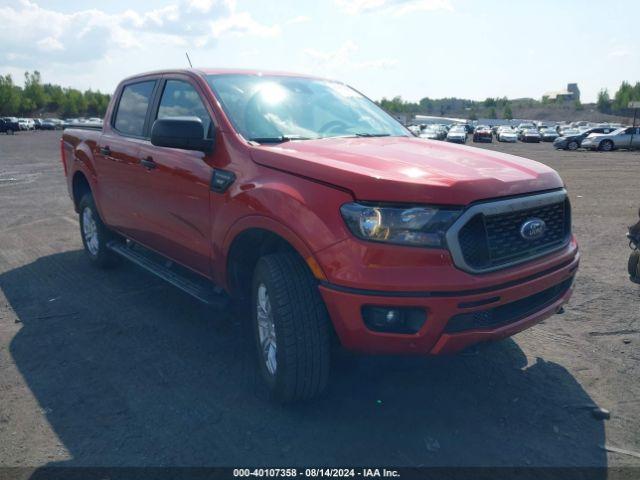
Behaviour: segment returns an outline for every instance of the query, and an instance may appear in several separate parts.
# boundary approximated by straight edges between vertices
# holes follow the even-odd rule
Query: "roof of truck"
[[[282,76],[323,79],[323,77],[312,75],[290,72],[253,69],[240,69],[210,68],[187,68],[183,69],[170,69],[145,72],[130,76],[122,80],[124,81],[151,75],[171,74],[180,73],[184,74],[209,75],[225,75],[234,74],[274,76]]]

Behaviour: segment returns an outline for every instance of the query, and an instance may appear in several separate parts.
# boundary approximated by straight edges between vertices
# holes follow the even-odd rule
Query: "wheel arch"
[[[87,177],[81,170],[76,170],[72,178],[72,197],[74,205],[75,211],[79,214],[79,205],[82,198],[86,193],[92,193],[91,186]]]
[[[326,279],[325,275],[307,244],[293,231],[279,222],[268,217],[253,216],[244,218],[235,224],[227,236],[224,246],[225,270],[222,278],[230,294],[237,298],[248,298],[253,271],[260,257],[267,254],[287,251],[297,253],[308,267],[315,279]]]

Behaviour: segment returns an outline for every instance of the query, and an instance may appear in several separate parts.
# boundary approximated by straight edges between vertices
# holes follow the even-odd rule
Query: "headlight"
[[[462,210],[458,208],[445,207],[380,205],[371,203],[348,203],[341,206],[341,213],[350,231],[357,237],[365,240],[383,242],[395,244],[439,248],[445,247],[445,232],[458,217]]]

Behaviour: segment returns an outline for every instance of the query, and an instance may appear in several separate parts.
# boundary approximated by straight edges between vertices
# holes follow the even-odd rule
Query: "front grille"
[[[525,260],[556,248],[566,243],[570,234],[571,225],[569,200],[565,200],[541,206],[514,211],[489,215],[479,213],[471,218],[460,230],[458,238],[462,254],[466,263],[474,269],[478,270],[489,269]],[[527,240],[521,236],[520,231],[523,223],[532,218],[538,218],[544,221],[546,225],[545,233],[539,239]]]
[[[452,317],[447,324],[445,328],[445,333],[457,333],[468,330],[477,329],[490,329],[499,327],[516,322],[543,309],[563,296],[570,287],[573,281],[573,276],[555,286],[538,293],[522,299],[487,310],[458,314]]]

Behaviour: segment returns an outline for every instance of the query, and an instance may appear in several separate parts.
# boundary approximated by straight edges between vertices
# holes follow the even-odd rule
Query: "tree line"
[[[626,113],[628,110],[628,104],[632,101],[640,101],[640,82],[636,82],[633,86],[628,82],[624,81],[611,99],[608,90],[604,89],[599,92],[597,102],[597,110],[603,113]]]
[[[103,117],[110,99],[110,95],[90,90],[82,91],[71,88],[66,88],[48,83],[43,84],[39,71],[25,72],[24,88],[15,84],[11,75],[0,75],[0,116],[40,116],[57,114],[66,117]]]
[[[439,99],[423,98],[417,102],[404,101],[399,95],[390,99],[384,98],[376,103],[388,112],[395,113],[432,115],[437,116],[456,116],[461,115],[472,120],[479,118],[477,117],[512,119],[514,109],[528,108],[553,105],[547,98],[540,101],[531,98],[515,99],[510,100],[505,97],[497,98],[488,98],[483,101],[477,101],[452,97]],[[604,113],[624,115],[628,113],[628,102],[633,101],[640,101],[640,81],[633,86],[624,80],[612,99],[606,89],[600,91],[596,105],[599,112]],[[582,110],[584,105],[577,101],[572,104],[576,110]]]
[[[384,98],[376,103],[388,112],[394,113],[417,114],[440,116],[451,116],[462,115],[473,120],[481,116],[489,118],[496,118],[513,119],[512,107],[534,107],[537,102],[532,99],[526,99],[510,100],[505,97],[494,98],[490,97],[482,101],[477,101],[452,97],[437,99],[432,99],[428,97],[423,98],[418,102],[412,102],[404,101],[399,95],[390,99]]]

